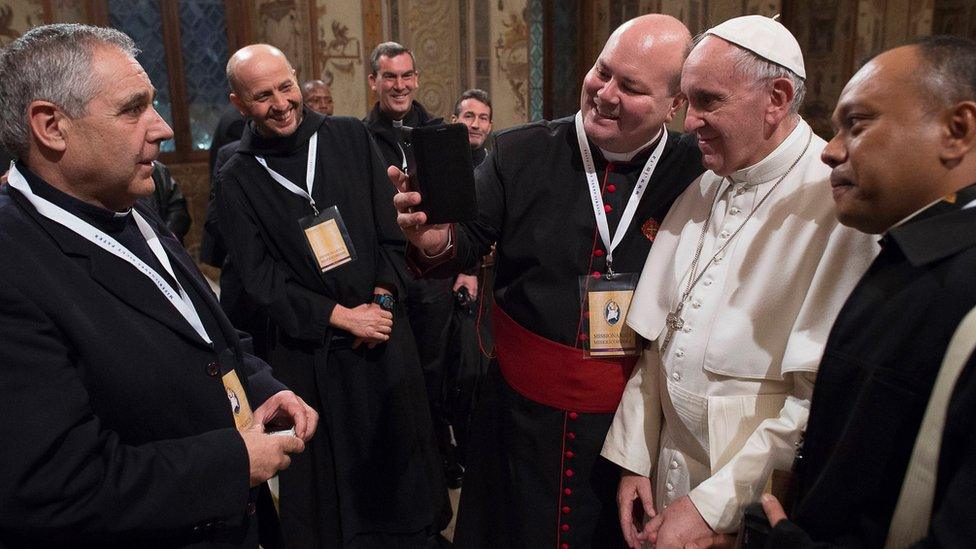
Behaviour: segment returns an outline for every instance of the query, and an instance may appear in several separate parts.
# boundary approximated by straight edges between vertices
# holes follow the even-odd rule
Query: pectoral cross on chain
[[[665,352],[671,341],[676,331],[680,330],[684,327],[684,322],[681,316],[684,301],[682,299],[677,306],[674,311],[668,313],[666,320],[667,332],[660,348],[661,353]]]

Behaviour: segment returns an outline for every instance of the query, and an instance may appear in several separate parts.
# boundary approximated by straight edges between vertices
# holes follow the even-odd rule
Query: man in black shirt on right
[[[764,495],[763,508],[774,527],[764,547],[965,547],[976,537],[976,513],[972,504],[976,473],[976,443],[972,437],[976,415],[976,361],[971,355],[951,394],[943,427],[931,429],[942,441],[925,440],[921,447],[938,447],[929,479],[903,488],[909,465],[930,399],[950,341],[960,322],[976,304],[973,276],[976,268],[976,44],[972,40],[945,36],[925,38],[880,54],[863,67],[844,88],[832,119],[836,134],[821,156],[832,168],[831,183],[839,221],[868,234],[882,234],[880,254],[848,298],[831,331],[819,369],[805,439],[795,464],[796,500],[788,520],[774,497]]]

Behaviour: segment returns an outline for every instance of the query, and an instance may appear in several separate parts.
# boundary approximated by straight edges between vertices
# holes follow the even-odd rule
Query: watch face
[[[382,309],[392,312],[394,308],[395,304],[395,299],[391,295],[387,294],[376,294],[373,299],[374,303],[379,304]]]

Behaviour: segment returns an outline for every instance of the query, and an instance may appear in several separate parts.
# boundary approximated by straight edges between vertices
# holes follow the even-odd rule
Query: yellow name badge
[[[636,356],[639,352],[636,332],[624,323],[634,292],[630,290],[591,291],[588,294],[589,326],[589,355],[594,356]]]
[[[242,431],[250,427],[253,421],[252,412],[245,392],[236,372],[233,370],[222,376],[222,381],[226,391],[234,418],[237,429]]]
[[[305,234],[311,247],[320,270],[324,272],[348,262],[352,259],[335,219],[329,219],[317,225],[305,229]]]
[[[315,215],[298,220],[299,225],[303,231],[314,259],[319,269],[323,273],[356,259],[356,253],[350,236],[336,206],[332,206]]]

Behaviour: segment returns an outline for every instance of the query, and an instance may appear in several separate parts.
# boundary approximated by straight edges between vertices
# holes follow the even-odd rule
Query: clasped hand
[[[389,339],[393,326],[393,316],[391,312],[384,310],[376,303],[369,303],[360,305],[350,309],[336,304],[330,319],[330,324],[341,329],[348,331],[356,337],[353,349],[365,342],[370,349]]]

